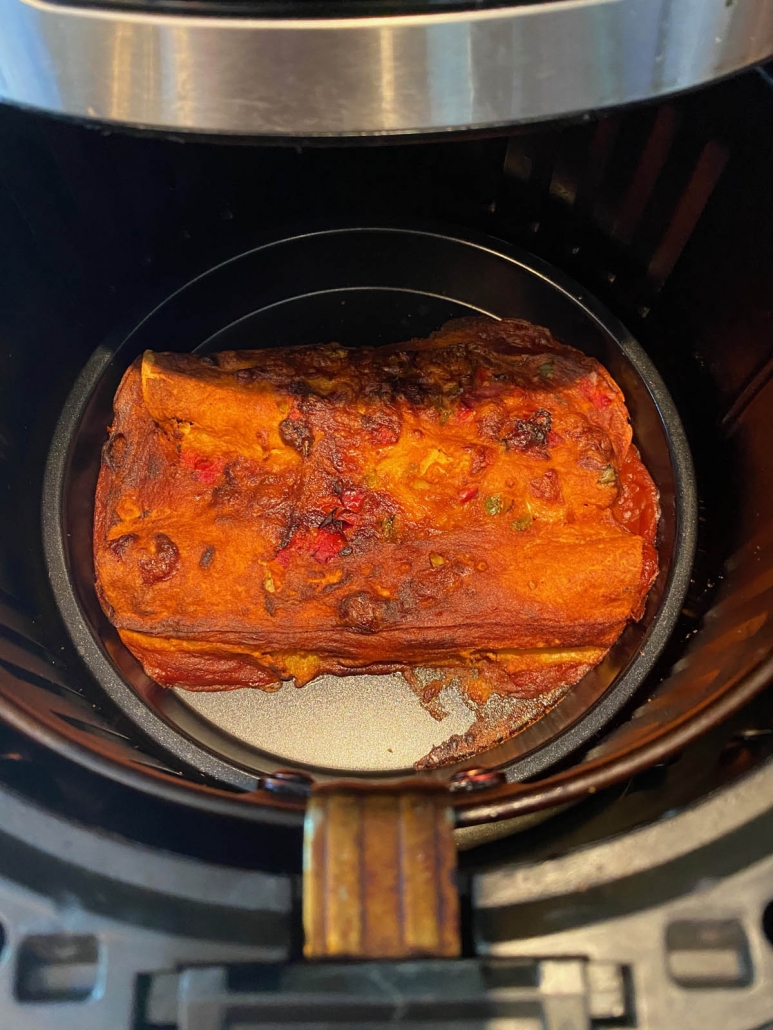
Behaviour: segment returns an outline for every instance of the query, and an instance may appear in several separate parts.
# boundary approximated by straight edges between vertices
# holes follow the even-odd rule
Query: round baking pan
[[[251,789],[261,775],[294,768],[319,779],[357,776],[377,780],[404,777],[431,748],[468,729],[475,716],[453,689],[445,690],[433,718],[400,675],[323,677],[299,691],[289,684],[271,695],[255,688],[206,694],[161,688],[149,680],[101,611],[95,594],[92,549],[93,504],[101,450],[111,418],[113,394],[126,368],[143,350],[200,352],[336,341],[348,346],[387,344],[427,335],[451,318],[470,314],[522,318],[548,327],[556,338],[598,358],[611,372],[626,396],[638,448],[660,492],[662,509],[658,538],[660,571],[640,623],[629,625],[602,663],[569,691],[534,700],[494,698],[488,718],[501,720],[503,711],[517,732],[503,743],[431,774],[443,778],[469,767],[502,769],[509,780],[522,780],[546,769],[594,736],[644,682],[674,625],[688,585],[695,543],[695,486],[688,447],[675,407],[651,362],[623,326],[573,282],[535,258],[491,239],[401,228],[376,227],[313,232],[275,241],[218,265],[180,289],[149,314],[122,342],[100,346],[82,372],[63,411],[49,457],[44,494],[44,540],[50,577],[61,612],[81,656],[102,688],[147,737],[190,767],[231,787]]]

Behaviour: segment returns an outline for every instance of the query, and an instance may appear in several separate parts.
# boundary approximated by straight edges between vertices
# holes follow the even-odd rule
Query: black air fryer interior
[[[0,220],[4,234],[0,314],[0,450],[3,466],[0,524],[0,688],[7,727],[0,776],[15,789],[86,824],[184,853],[233,864],[298,865],[297,816],[279,811],[267,816],[242,804],[218,809],[204,782],[195,793],[145,773],[161,769],[180,782],[197,779],[188,769],[170,767],[107,702],[76,656],[53,601],[42,556],[39,512],[44,459],[64,400],[88,357],[106,336],[124,331],[174,288],[214,263],[277,235],[332,222],[429,220],[490,233],[538,254],[574,277],[628,325],[657,365],[681,413],[697,466],[700,506],[698,555],[688,600],[666,653],[639,695],[595,748],[608,753],[622,739],[644,739],[655,722],[683,721],[702,684],[690,684],[669,695],[668,672],[706,640],[705,656],[741,647],[735,678],[748,680],[747,697],[765,683],[769,642],[766,616],[773,577],[770,386],[773,218],[769,197],[773,89],[763,73],[755,72],[688,97],[591,120],[484,140],[323,149],[235,146],[115,134],[0,108]],[[717,730],[582,804],[517,845],[554,851],[619,831],[682,805],[768,757],[773,721],[765,696]],[[478,850],[475,862],[497,857],[513,845],[505,840],[491,854]],[[702,618],[719,597],[718,614],[705,630]],[[726,636],[710,630],[729,619]]]

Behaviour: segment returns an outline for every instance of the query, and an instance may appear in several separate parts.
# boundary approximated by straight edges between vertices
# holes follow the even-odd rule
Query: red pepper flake
[[[191,451],[184,451],[180,456],[182,465],[191,472],[197,480],[207,485],[213,485],[216,481],[223,469],[225,463],[196,454]]]
[[[301,549],[296,543],[297,537],[294,537],[286,546],[278,551],[275,557],[275,559],[285,570],[289,565],[292,555],[300,551]]]
[[[613,398],[601,388],[600,388],[586,378],[579,383],[582,394],[598,409],[603,410],[609,407],[613,402]]]
[[[473,487],[466,488],[460,492],[459,497],[461,503],[467,503],[478,495],[478,487]]]
[[[355,513],[360,511],[366,493],[364,489],[344,489],[341,495],[341,499],[343,506],[346,511]]]
[[[311,534],[303,532],[296,533],[286,546],[277,552],[275,559],[284,569],[289,566],[293,554],[308,554],[315,560],[321,564],[326,564],[338,557],[351,553],[351,549],[343,532],[337,527],[330,526],[321,528]]]
[[[304,531],[296,531],[292,536],[285,546],[280,549],[275,556],[275,559],[282,567],[287,568],[293,555],[308,552],[310,545],[309,535]]]
[[[456,412],[457,418],[463,421],[467,421],[474,415],[475,409],[465,401],[461,400]]]
[[[311,547],[311,556],[321,564],[327,564],[348,548],[348,543],[343,533],[337,530],[332,532],[326,528],[316,534]]]

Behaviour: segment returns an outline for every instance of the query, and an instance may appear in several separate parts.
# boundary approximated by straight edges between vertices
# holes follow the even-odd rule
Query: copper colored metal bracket
[[[437,784],[413,785],[381,789],[350,784],[315,787],[309,802],[305,819],[303,893],[304,953],[307,958],[404,958],[421,956],[454,957],[460,953],[459,902],[455,881],[456,851],[453,836],[454,821],[447,791]]]

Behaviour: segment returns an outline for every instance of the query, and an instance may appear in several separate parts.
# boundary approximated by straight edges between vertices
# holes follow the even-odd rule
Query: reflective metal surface
[[[430,132],[510,125],[634,101],[692,87],[761,60],[773,53],[773,0],[557,0],[489,10],[365,18],[269,19],[162,14],[63,5],[35,0],[0,0],[0,99],[71,116],[146,127],[265,136],[361,135]]]

